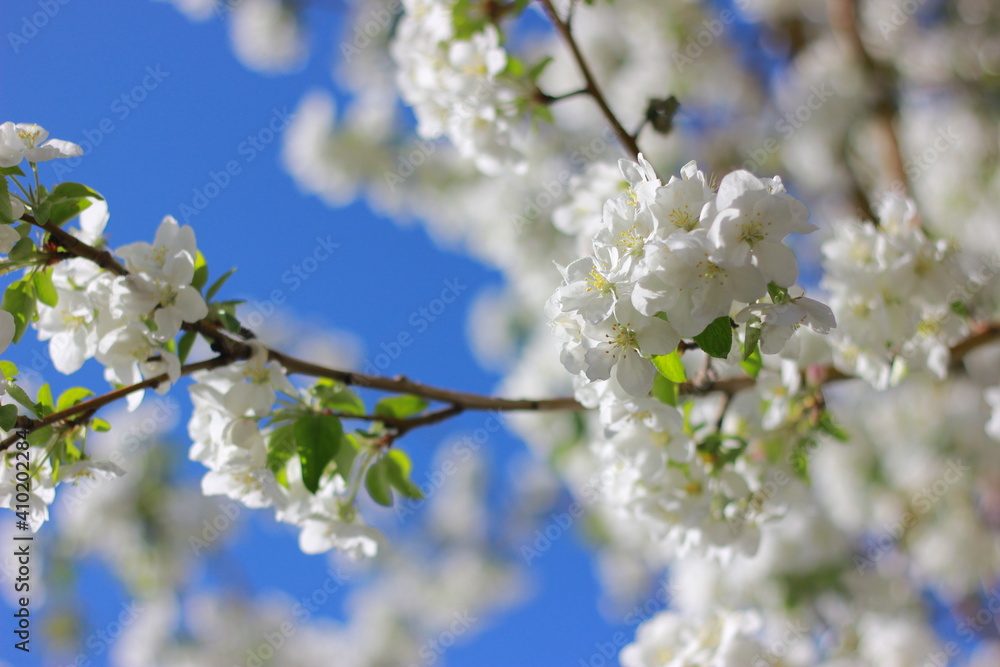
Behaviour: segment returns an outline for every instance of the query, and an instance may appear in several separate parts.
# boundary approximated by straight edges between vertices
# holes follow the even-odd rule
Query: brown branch
[[[107,393],[82,402],[39,419],[22,416],[18,417],[15,427],[16,432],[0,442],[0,452],[6,450],[24,434],[30,433],[49,425],[80,415],[91,415],[104,406],[117,401],[135,392],[149,388],[154,388],[162,382],[169,380],[169,376],[165,373],[131,385],[124,386]],[[220,356],[211,359],[183,366],[180,375],[185,375],[202,370],[207,370],[228,364],[232,361]]]
[[[895,128],[898,104],[895,91],[896,71],[890,67],[875,60],[867,49],[861,36],[858,13],[858,0],[828,0],[828,19],[832,28],[844,46],[857,61],[875,98],[872,108],[872,114],[881,144],[881,165],[890,184],[900,186],[905,194],[910,190],[899,141]]]
[[[309,362],[266,347],[269,359],[280,363],[289,373],[331,379],[349,385],[402,394],[412,394],[430,400],[448,403],[447,407],[408,418],[330,413],[340,417],[380,422],[396,430],[395,438],[414,428],[440,422],[467,410],[520,411],[583,411],[588,409],[572,397],[544,399],[516,399],[492,397],[440,388],[412,381],[402,375],[392,378],[330,368]],[[227,365],[250,357],[253,349],[247,341],[229,334],[208,318],[182,326],[185,330],[197,332],[209,340],[220,356],[181,367],[182,375]],[[18,417],[15,428],[20,432],[29,432],[80,415],[91,415],[104,406],[142,389],[151,388],[169,379],[166,373],[88,400],[40,419]],[[129,272],[106,251],[96,249],[53,225],[38,225],[47,231],[67,250],[119,275],[128,276]],[[682,383],[678,389],[683,395],[701,395],[711,392],[722,392],[729,396],[754,386],[756,380],[748,376],[715,379],[707,375],[692,382]],[[1000,322],[992,322],[983,325],[973,334],[951,348],[952,366],[958,365],[971,350],[1000,338]],[[819,384],[853,378],[829,366],[810,370]],[[0,442],[0,453],[21,437],[17,432]],[[692,349],[693,344],[682,341],[680,349]]]
[[[637,159],[640,151],[635,138],[624,128],[609,106],[606,99],[596,81],[570,29],[569,23],[559,17],[551,0],[538,0],[555,28],[569,48],[585,80],[585,92],[595,100],[619,141],[633,159]]]

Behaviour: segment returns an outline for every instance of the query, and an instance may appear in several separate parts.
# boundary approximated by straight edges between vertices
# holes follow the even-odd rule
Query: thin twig
[[[608,104],[573,36],[568,22],[561,19],[550,0],[538,0],[555,28],[571,51],[584,78],[586,92],[595,100],[622,146],[630,155],[636,160],[640,151],[635,139],[621,124]]]

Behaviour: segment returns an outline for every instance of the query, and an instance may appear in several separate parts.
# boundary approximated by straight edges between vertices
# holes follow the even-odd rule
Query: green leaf
[[[53,427],[50,425],[41,428],[29,434],[26,439],[30,446],[35,447],[41,447],[47,445],[53,436],[54,431]]]
[[[824,411],[820,416],[817,426],[818,430],[828,435],[841,442],[848,442],[850,439],[850,434],[834,422],[833,418],[828,411]]]
[[[207,282],[209,276],[207,263],[203,254],[199,251],[197,251],[194,263],[194,273],[191,286],[200,291]]]
[[[107,432],[111,430],[111,426],[108,422],[101,418],[93,417],[90,421],[90,426],[94,431],[99,432]]]
[[[427,408],[428,404],[423,398],[412,395],[402,395],[382,399],[376,405],[374,409],[374,414],[378,416],[383,416],[396,418],[400,419],[405,418],[421,413]]]
[[[51,266],[44,269],[37,271],[33,274],[33,283],[38,299],[44,304],[50,307],[55,307],[58,302],[58,293],[53,283],[51,275]]]
[[[369,468],[366,473],[365,482],[366,489],[373,500],[379,504],[388,507],[393,505],[393,497],[389,479],[387,459],[384,458],[379,460]]]
[[[759,317],[755,316],[746,323],[742,359],[743,361],[747,361],[755,352],[759,352],[758,345],[761,334],[761,322]],[[752,377],[756,377],[755,373]]]
[[[722,316],[713,321],[703,332],[693,338],[700,348],[712,357],[726,359],[732,346],[733,334],[730,318],[726,316]]]
[[[344,434],[341,441],[341,445],[335,457],[335,461],[337,473],[347,481],[350,477],[351,471],[355,460],[360,448],[356,438],[353,434]]]
[[[87,186],[79,183],[67,182],[58,184],[49,195],[49,199],[55,201],[65,199],[77,199],[90,197],[100,200],[105,199],[99,193]]]
[[[0,178],[0,223],[9,224],[13,222],[13,211],[9,195],[9,191],[6,178]]]
[[[519,59],[513,56],[509,55],[504,73],[510,77],[519,78],[525,75],[527,70],[523,62]]]
[[[13,339],[14,344],[21,339],[29,323],[33,318],[36,311],[36,304],[33,294],[28,294],[29,284],[25,278],[10,284],[5,292],[0,307],[13,315],[15,322],[15,331]]]
[[[554,59],[552,56],[548,56],[543,59],[531,67],[528,73],[528,77],[533,81],[537,81],[543,72]]]
[[[743,370],[752,378],[756,378],[762,368],[762,356],[759,349],[755,347],[750,355],[745,357],[740,363]]]
[[[280,469],[284,468],[285,464],[297,451],[293,424],[289,423],[277,427],[270,435],[267,454],[267,466],[272,472],[277,473]]]
[[[234,274],[237,269],[235,266],[229,270],[213,283],[206,293],[205,300],[210,301],[230,277]]]
[[[410,473],[412,464],[407,454],[403,450],[391,449],[384,460],[389,483],[404,497],[414,500],[424,500],[424,495],[417,485],[410,480]]]
[[[8,176],[12,175],[24,177],[22,176],[26,176],[19,166],[16,165],[11,167],[0,167],[0,176]]]
[[[66,390],[59,396],[56,407],[56,411],[61,411],[93,396],[94,392],[84,387],[74,387]]]
[[[231,333],[238,333],[241,329],[241,325],[234,315],[224,310],[218,311],[219,318],[225,329]]]
[[[18,414],[18,407],[12,404],[9,404],[0,406],[0,430],[9,431],[14,428]]]
[[[676,407],[678,402],[678,387],[676,383],[668,379],[664,376],[659,374],[654,377],[654,381],[652,391],[653,396],[665,404]]]
[[[66,222],[76,217],[83,211],[90,207],[94,202],[89,199],[72,199],[49,204],[49,222],[57,226],[61,226]]]
[[[7,389],[7,394],[37,417],[38,415],[35,401],[34,403],[22,388],[14,384],[10,384]]]
[[[38,389],[36,400],[36,410],[40,417],[44,417],[50,414],[54,411],[54,403],[50,385],[46,382]]]
[[[687,381],[685,369],[682,362],[679,349],[676,349],[668,355],[652,355],[652,362],[661,375],[670,380],[677,383],[682,383]]]
[[[2,373],[3,377],[8,379],[16,377],[19,373],[17,366],[12,362],[4,360],[0,360],[0,373]]]
[[[193,331],[187,331],[180,337],[177,347],[178,355],[180,363],[184,364],[197,337],[197,332]]]
[[[355,415],[365,415],[365,404],[356,393],[343,384],[325,378],[318,381],[312,390],[323,408],[331,411]]]
[[[294,424],[294,437],[302,467],[303,482],[307,489],[314,493],[318,490],[321,476],[328,463],[333,459],[339,448],[343,431],[340,420],[334,416],[318,414],[310,414],[299,418]]]
[[[9,260],[21,261],[25,261],[34,259],[39,256],[34,240],[26,237],[19,240],[13,247],[8,255]]]
[[[780,286],[772,280],[767,286],[767,289],[773,303],[777,304],[784,303],[790,300],[787,288]]]

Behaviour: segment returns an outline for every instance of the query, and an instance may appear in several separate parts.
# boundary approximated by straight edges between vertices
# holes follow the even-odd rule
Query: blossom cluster
[[[204,495],[224,495],[251,508],[274,507],[277,520],[301,527],[300,546],[304,553],[320,553],[336,548],[357,557],[375,555],[380,537],[378,532],[364,524],[353,507],[353,498],[346,498],[349,484],[348,473],[339,469],[324,477],[315,495],[305,486],[298,456],[289,456],[275,465],[268,457],[276,452],[267,445],[275,429],[263,427],[262,421],[272,413],[279,394],[298,396],[278,361],[269,361],[266,348],[255,342],[252,358],[217,369],[196,374],[196,382],[190,389],[194,410],[188,427],[191,440],[190,459],[203,463],[209,470],[201,481]]]
[[[788,234],[813,232],[805,206],[785,191],[780,178],[760,179],[743,170],[725,175],[716,193],[693,161],[664,185],[641,154],[638,163],[622,160],[619,167],[628,189],[605,203],[601,226],[592,238],[592,253],[561,268],[564,280],[548,303],[548,312],[562,346],[561,361],[579,380],[579,392],[594,393],[593,383],[598,382],[602,415],[622,411],[634,414],[647,410],[656,374],[653,357],[673,353],[682,339],[697,338],[714,322],[735,312],[735,321],[753,323],[759,330],[761,351],[777,354],[801,324],[825,334],[836,324],[829,307],[806,297],[787,295],[799,275],[794,253],[782,242]]]
[[[880,204],[878,224],[847,220],[835,227],[833,236],[822,245],[825,271],[822,285],[830,294],[831,305],[841,326],[833,339],[834,363],[842,372],[859,375],[880,389],[895,384],[906,375],[908,370],[926,368],[942,379],[946,376],[950,359],[948,345],[968,333],[968,325],[961,312],[972,285],[968,277],[963,278],[959,251],[954,242],[943,238],[931,239],[920,226],[914,201],[889,194]]]
[[[399,67],[397,81],[402,98],[413,108],[417,118],[417,131],[425,140],[447,136],[463,156],[474,159],[478,168],[485,173],[496,173],[519,162],[518,152],[513,146],[512,130],[517,112],[516,91],[503,77],[509,59],[500,41],[500,32],[489,22],[465,38],[458,38],[453,15],[455,0],[404,0],[405,13],[399,23],[391,49],[392,56]]]

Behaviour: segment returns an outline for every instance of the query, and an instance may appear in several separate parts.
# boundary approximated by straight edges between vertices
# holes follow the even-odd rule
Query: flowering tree
[[[7,281],[0,313],[0,343],[8,356],[26,334],[47,342],[52,367],[65,376],[99,363],[109,387],[31,385],[13,361],[0,361],[6,384],[0,415],[0,501],[14,512],[18,537],[46,532],[50,504],[77,484],[122,477],[75,506],[69,540],[81,544],[111,506],[122,545],[109,554],[126,584],[156,608],[128,630],[115,654],[120,664],[296,664],[403,665],[436,663],[440,637],[460,634],[459,608],[490,610],[512,604],[518,562],[530,564],[550,542],[536,488],[523,481],[514,518],[531,526],[499,546],[469,519],[435,529],[414,547],[373,519],[376,505],[396,508],[396,519],[456,503],[479,507],[482,464],[470,446],[451,485],[459,491],[425,500],[407,453],[407,435],[473,410],[501,416],[571,492],[569,523],[584,515],[609,596],[621,603],[651,595],[669,608],[643,616],[633,635],[581,663],[662,666],[996,664],[997,495],[1000,406],[996,96],[999,10],[986,0],[964,0],[953,7],[873,0],[690,2],[594,1],[352,0],[334,81],[347,106],[338,115],[330,94],[304,96],[282,140],[286,168],[304,189],[337,206],[359,199],[400,219],[411,215],[503,273],[507,286],[477,309],[472,328],[477,344],[502,359],[506,379],[492,396],[305,358],[267,344],[197,241],[196,201],[163,219],[153,240],[113,244],[101,184],[60,179],[58,164],[84,156],[83,148],[21,118],[0,124],[0,252]],[[265,509],[297,531],[300,551],[369,562],[380,578],[358,601],[351,622],[333,631],[311,619],[312,609],[205,601],[196,615],[206,632],[178,641],[171,629],[179,612],[168,594],[184,577],[171,550],[208,548],[210,539],[192,537],[207,515],[234,517],[245,509]],[[225,504],[175,495],[156,470],[155,446],[126,462],[103,433],[121,431],[102,417],[116,403],[141,412],[149,391],[191,402],[188,456],[205,467],[200,492]],[[273,74],[298,69],[308,58],[310,13],[296,2],[191,0],[174,4],[195,21],[219,14],[230,24],[234,54],[250,69]],[[405,599],[414,588],[447,598],[431,610]],[[260,628],[297,627],[261,651]],[[138,511],[155,488],[165,522]]]

